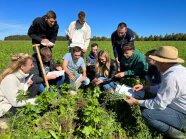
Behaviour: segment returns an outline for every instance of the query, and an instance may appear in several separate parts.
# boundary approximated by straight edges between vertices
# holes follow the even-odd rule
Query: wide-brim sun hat
[[[158,48],[155,53],[155,55],[149,55],[149,59],[150,58],[156,61],[164,63],[184,63],[184,60],[178,57],[178,52],[177,48],[176,48],[172,46],[163,46],[159,48]]]

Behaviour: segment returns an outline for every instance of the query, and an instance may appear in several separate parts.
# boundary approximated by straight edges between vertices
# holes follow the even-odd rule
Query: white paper
[[[44,46],[48,45],[53,46],[54,46],[54,43],[51,42],[47,43],[42,43],[44,42],[40,43]]]
[[[77,91],[78,89],[81,85],[82,84],[81,80],[82,74],[79,78],[78,77],[74,83],[75,90]]]
[[[54,74],[58,77],[64,75],[64,70],[59,70],[61,71],[52,71],[47,73],[47,76],[53,75]]]
[[[31,79],[33,77],[33,73],[31,76],[30,75],[23,87],[23,90],[26,92],[28,89],[30,85],[28,83]]]
[[[133,92],[132,88],[131,87],[124,84],[122,85],[117,84],[115,91],[115,94],[123,94],[123,93],[127,96],[131,96],[137,99],[142,98],[143,98],[145,94],[144,93],[143,91]]]

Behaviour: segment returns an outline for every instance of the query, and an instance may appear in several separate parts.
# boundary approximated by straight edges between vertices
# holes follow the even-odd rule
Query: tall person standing
[[[54,45],[58,32],[59,27],[56,20],[56,14],[55,12],[50,10],[42,17],[38,17],[33,20],[32,24],[29,29],[28,31],[28,35],[32,38],[32,44],[41,44],[40,48],[44,47],[45,46],[50,48],[51,49]]]
[[[124,45],[125,44],[132,43],[130,44],[134,45],[135,34],[134,33],[130,28],[128,28],[126,23],[122,22],[118,24],[117,30],[112,33],[111,38],[112,44],[115,60],[116,61],[118,65],[118,69],[119,69],[121,60],[123,54],[122,52],[122,48]]]
[[[91,29],[89,25],[87,24],[86,20],[86,16],[85,12],[81,11],[78,14],[78,20],[71,22],[68,29],[67,36],[67,37],[69,41],[69,50],[71,51],[72,48],[76,46],[79,46],[82,50],[83,54],[84,53],[86,52],[90,42],[91,34]]]

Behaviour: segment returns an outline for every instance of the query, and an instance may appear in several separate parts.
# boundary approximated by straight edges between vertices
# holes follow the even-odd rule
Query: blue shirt
[[[77,61],[74,61],[72,58],[72,54],[70,53],[66,53],[64,57],[63,58],[63,59],[68,61],[68,63],[67,67],[72,74],[75,75],[77,74],[79,70],[85,68],[85,65],[84,60],[81,56]]]

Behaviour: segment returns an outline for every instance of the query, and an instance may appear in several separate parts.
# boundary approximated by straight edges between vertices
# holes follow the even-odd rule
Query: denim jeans
[[[82,82],[83,85],[88,85],[90,83],[90,79],[86,77],[85,81]],[[65,77],[67,77],[67,81],[69,84],[73,84],[75,82],[72,80],[67,76]],[[81,74],[76,74],[75,78],[76,76],[76,79],[80,77],[81,76],[83,75]]]
[[[142,113],[143,118],[144,118],[147,123],[148,124],[157,130],[157,131],[161,132],[165,133],[164,132],[168,131],[169,127],[173,127],[179,130],[186,131],[186,114],[181,113],[175,110],[168,107],[163,110],[151,109],[144,109]]]
[[[57,78],[53,80],[49,80],[49,85],[56,85],[56,88],[59,89],[63,83],[65,79],[65,75],[58,77]],[[40,93],[44,91],[46,86],[45,83],[42,83],[40,86],[38,91],[40,92]],[[50,91],[52,91],[51,89]]]
[[[111,83],[105,84],[102,86],[103,90],[114,89],[116,88],[116,84],[115,86],[114,82],[109,82]],[[103,80],[103,81],[107,79],[106,77],[100,77],[97,79]]]

